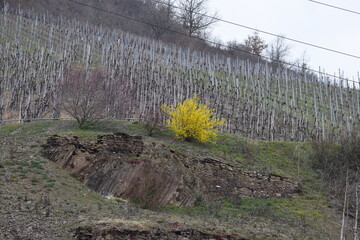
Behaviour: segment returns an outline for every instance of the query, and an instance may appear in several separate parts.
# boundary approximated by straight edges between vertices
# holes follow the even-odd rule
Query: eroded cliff
[[[198,159],[190,158],[163,145],[145,141],[140,137],[132,136],[122,133],[99,136],[96,141],[90,142],[83,141],[76,137],[63,137],[55,135],[48,138],[43,151],[46,156],[66,170],[73,176],[82,181],[91,189],[104,195],[129,199],[148,207],[171,205],[182,206],[191,206],[197,201],[211,200],[223,198],[229,199],[244,198],[269,198],[290,197],[296,195],[299,191],[298,184],[284,177],[273,175],[268,175],[239,168],[209,157],[205,157]]]

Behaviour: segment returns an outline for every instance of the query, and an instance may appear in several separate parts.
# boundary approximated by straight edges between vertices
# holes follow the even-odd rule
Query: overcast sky
[[[208,7],[210,11],[217,11],[221,18],[254,28],[310,43],[333,49],[355,55],[360,56],[360,15],[350,13],[321,5],[305,0],[209,0]],[[360,70],[360,59],[349,57],[303,45],[293,42],[287,40],[287,44],[291,46],[291,53],[290,60],[300,59],[305,50],[309,60],[309,64],[312,69],[318,70],[320,67],[329,73],[338,75],[339,69],[343,70],[345,75],[351,79],[357,80],[357,74]],[[242,42],[253,31],[219,22],[212,29],[212,35],[224,42],[235,40]],[[317,1],[360,12],[360,0],[317,0]],[[258,34],[269,43],[276,38],[262,33]]]

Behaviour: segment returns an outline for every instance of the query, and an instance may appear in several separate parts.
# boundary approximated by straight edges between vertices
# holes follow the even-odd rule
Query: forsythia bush
[[[218,130],[216,127],[219,126],[224,125],[224,120],[213,117],[213,109],[209,109],[207,104],[198,104],[199,98],[196,94],[193,98],[187,99],[182,102],[184,103],[178,102],[178,107],[174,108],[173,106],[164,105],[161,107],[164,112],[170,115],[171,118],[168,120],[168,124],[175,133],[177,138],[184,139],[189,141],[192,139],[196,139],[202,142],[207,142],[212,141],[216,139]]]

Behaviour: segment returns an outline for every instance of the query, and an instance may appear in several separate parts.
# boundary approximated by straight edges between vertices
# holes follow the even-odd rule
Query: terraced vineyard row
[[[5,7],[0,15],[0,119],[17,118],[25,119],[49,116],[60,117],[58,85],[64,80],[64,70],[74,65],[82,65],[87,68],[94,66],[102,68],[109,76],[105,83],[111,86],[118,98],[106,107],[109,118],[132,118],[136,117],[149,119],[164,123],[165,117],[160,110],[161,104],[174,104],[196,93],[200,95],[202,101],[216,109],[216,115],[226,119],[227,125],[223,127],[223,131],[242,135],[247,137],[274,140],[287,140],[302,141],[313,138],[318,139],[337,138],[352,131],[356,128],[360,118],[360,110],[359,83],[340,78],[330,78],[325,75],[291,70],[280,67],[276,69],[265,63],[253,63],[247,60],[237,59],[195,51],[136,36],[120,31],[111,31],[98,27],[60,18],[55,19],[45,15],[37,16],[33,13],[19,10],[15,13],[10,13]]]

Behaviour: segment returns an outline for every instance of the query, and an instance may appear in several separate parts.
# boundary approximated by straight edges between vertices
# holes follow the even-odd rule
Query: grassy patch
[[[25,125],[17,135],[20,136],[32,136],[41,134],[47,131],[52,125],[53,127],[53,121],[40,121],[38,122],[34,122],[25,124]],[[31,127],[29,126],[30,124],[31,126]]]
[[[36,161],[31,161],[30,164],[30,168],[36,168],[34,169],[44,170],[44,168],[40,162]]]
[[[15,124],[13,125],[6,125],[0,126],[0,137],[4,137],[10,135],[10,134],[24,126],[23,124]]]
[[[57,134],[61,136],[66,136],[73,135],[78,136],[83,139],[87,139],[86,140],[95,138],[99,135],[110,134],[106,132],[96,132],[91,130],[81,129],[70,129],[68,130],[62,131]]]
[[[20,167],[26,167],[30,166],[29,162],[21,161],[17,161],[16,164]]]
[[[13,160],[11,161],[7,160],[3,162],[4,166],[17,166],[22,167],[29,166],[29,163],[28,162]]]
[[[215,202],[209,202],[203,203],[199,206],[183,208],[176,206],[171,206],[163,208],[163,211],[172,214],[177,214],[203,218],[214,218],[227,225],[227,228],[236,227],[238,223],[243,221],[248,222],[255,222],[259,223],[274,222],[280,223],[294,227],[301,225],[305,225],[310,229],[315,232],[319,229],[323,229],[320,231],[327,232],[326,227],[329,226],[329,220],[326,214],[327,209],[329,208],[325,201],[318,199],[309,200],[305,197],[297,197],[299,198],[287,199],[249,199],[227,200],[223,200]]]
[[[51,188],[55,186],[55,184],[54,183],[51,183],[47,184],[43,187],[47,188]]]

